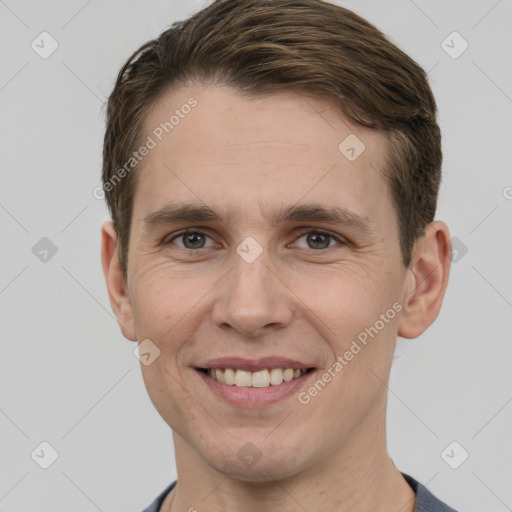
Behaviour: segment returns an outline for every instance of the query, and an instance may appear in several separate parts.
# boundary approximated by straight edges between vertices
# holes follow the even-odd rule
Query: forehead
[[[151,140],[152,147],[140,166],[135,201],[138,196],[144,199],[141,214],[147,215],[154,207],[178,196],[220,209],[232,207],[240,212],[245,206],[262,209],[267,202],[281,202],[284,208],[305,198],[314,202],[329,202],[346,207],[366,217],[365,205],[372,206],[375,214],[384,207],[390,207],[382,172],[387,141],[383,134],[357,127],[347,121],[329,102],[313,96],[289,91],[258,97],[248,97],[236,90],[225,86],[209,86],[190,84],[169,91],[153,105],[145,120],[142,140]]]

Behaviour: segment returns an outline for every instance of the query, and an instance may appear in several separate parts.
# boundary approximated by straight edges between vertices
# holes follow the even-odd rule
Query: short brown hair
[[[437,108],[425,71],[391,42],[373,25],[349,10],[322,0],[218,0],[184,21],[174,23],[157,38],[146,43],[131,56],[119,72],[113,91],[108,100],[102,176],[106,199],[119,241],[118,254],[122,270],[126,276],[128,251],[136,173],[123,173],[123,179],[114,180],[140,143],[144,120],[151,106],[170,88],[194,82],[232,86],[249,95],[259,96],[285,90],[305,91],[328,99],[351,121],[358,125],[384,132],[389,140],[384,174],[390,190],[398,220],[400,246],[404,266],[409,266],[415,241],[434,218],[441,175],[441,135],[436,119]]]

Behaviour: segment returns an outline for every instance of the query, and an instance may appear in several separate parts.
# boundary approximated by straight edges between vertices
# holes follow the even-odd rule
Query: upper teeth
[[[280,385],[283,381],[287,382],[297,378],[304,374],[308,370],[302,369],[293,369],[289,368],[285,369],[280,368],[266,369],[254,372],[243,370],[237,370],[230,368],[222,369],[217,368],[213,369],[208,369],[208,375],[219,382],[240,387],[267,387],[271,385]]]

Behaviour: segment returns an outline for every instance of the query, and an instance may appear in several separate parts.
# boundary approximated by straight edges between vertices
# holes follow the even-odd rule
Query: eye
[[[302,232],[296,240],[295,244],[299,243],[298,248],[303,249],[312,253],[317,253],[331,248],[335,245],[346,245],[347,243],[343,239],[328,232],[314,229],[310,229]],[[175,245],[186,250],[197,250],[210,248],[215,245],[210,237],[202,231],[196,230],[185,230],[173,236],[164,242],[165,245]],[[300,244],[300,239],[304,239],[305,243]]]
[[[299,247],[308,250],[312,252],[316,252],[327,249],[332,248],[331,241],[335,240],[338,244],[344,245],[344,241],[340,238],[330,233],[318,230],[310,230],[305,232],[301,233],[296,243],[303,238],[305,238],[306,246]]]
[[[194,230],[188,230],[180,233],[167,240],[165,243],[167,245],[174,244],[184,249],[190,250],[207,248],[212,246],[206,246],[206,240],[209,239],[211,240],[209,236],[204,233],[200,231]],[[175,242],[177,241],[181,241],[183,245]]]

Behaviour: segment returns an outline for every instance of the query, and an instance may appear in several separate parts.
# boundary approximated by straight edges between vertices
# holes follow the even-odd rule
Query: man
[[[178,477],[146,511],[320,511],[396,512],[451,511],[425,488],[396,468],[386,448],[386,388],[397,336],[416,338],[437,318],[447,285],[450,263],[450,235],[446,224],[434,220],[441,169],[441,149],[435,102],[423,70],[370,24],[348,10],[320,0],[219,0],[187,20],[176,24],[134,53],[120,72],[108,105],[104,153],[103,184],[112,219],[102,227],[102,260],[111,303],[124,337],[139,343],[144,381],[153,404],[173,431]]]

